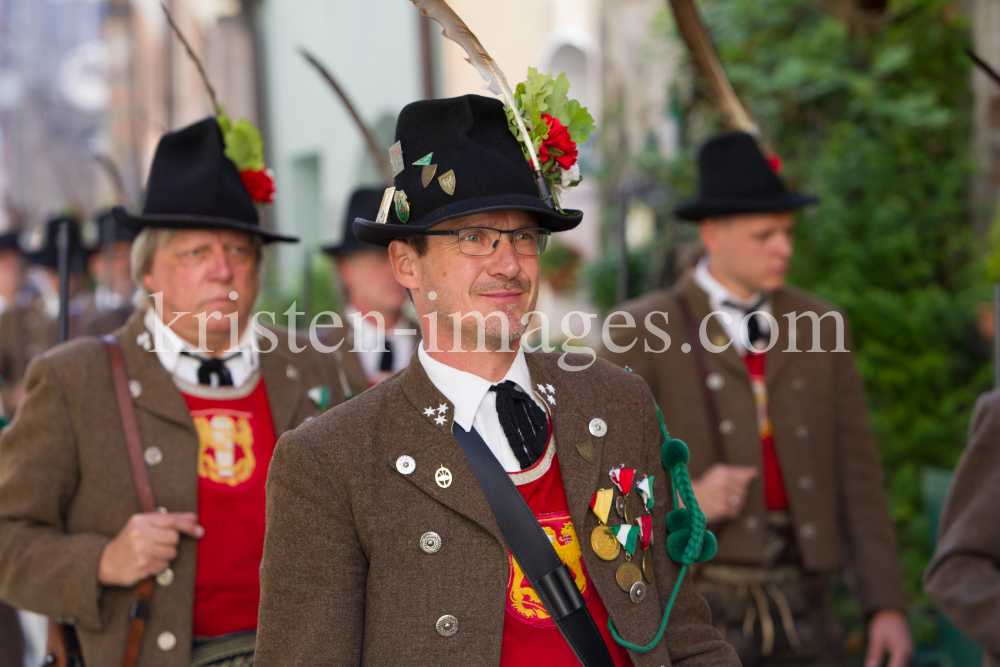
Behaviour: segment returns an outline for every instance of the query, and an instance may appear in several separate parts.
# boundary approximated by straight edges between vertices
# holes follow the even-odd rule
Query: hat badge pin
[[[405,224],[408,222],[410,215],[410,209],[407,197],[403,190],[396,190],[393,196],[393,200],[397,216],[401,223]]]
[[[419,166],[423,167],[421,174],[421,180],[423,188],[427,188],[435,176],[437,169],[437,165],[432,163],[433,151],[414,163],[413,166]]]
[[[450,170],[438,178],[439,183],[443,191],[450,196],[454,195],[456,187],[456,178],[454,170]]]

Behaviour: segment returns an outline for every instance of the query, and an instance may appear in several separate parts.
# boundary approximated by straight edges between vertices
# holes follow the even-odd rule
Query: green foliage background
[[[761,125],[763,134],[785,162],[784,177],[794,186],[822,197],[821,205],[803,213],[796,232],[796,253],[789,280],[843,307],[850,318],[891,499],[891,512],[897,528],[919,641],[932,639],[933,627],[920,621],[928,606],[919,584],[929,556],[928,526],[920,496],[920,469],[924,466],[953,467],[964,446],[969,415],[975,399],[989,384],[988,346],[974,331],[975,302],[989,297],[971,226],[967,190],[970,174],[971,95],[968,84],[970,62],[962,51],[970,43],[967,19],[959,13],[957,3],[944,0],[892,0],[878,28],[859,35],[809,0],[705,0],[699,3],[734,88]],[[679,126],[683,156],[669,162],[648,153],[638,157],[637,170],[668,187],[665,207],[694,194],[693,162],[698,144],[720,127],[696,87],[687,92],[677,85],[671,92],[671,107]],[[607,283],[594,282],[596,303],[607,302]],[[676,33],[665,13],[662,38],[677,39]],[[668,238],[672,224],[664,211],[663,230]],[[649,287],[661,281],[647,275]]]

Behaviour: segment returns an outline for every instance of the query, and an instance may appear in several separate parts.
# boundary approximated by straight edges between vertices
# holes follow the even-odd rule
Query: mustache
[[[505,281],[501,280],[492,280],[484,283],[476,287],[473,293],[476,295],[505,291],[519,291],[523,293],[529,293],[531,289],[531,283],[527,280],[510,279]]]

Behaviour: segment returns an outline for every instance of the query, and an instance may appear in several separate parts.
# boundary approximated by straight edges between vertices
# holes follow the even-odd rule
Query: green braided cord
[[[652,650],[660,642],[667,627],[670,614],[687,570],[687,565],[683,565],[681,569],[676,583],[665,611],[661,625],[657,634],[651,642],[645,646],[640,646],[629,642],[621,638],[618,634],[610,617],[608,619],[608,628],[614,640],[620,645],[630,650],[640,653],[646,653]]]

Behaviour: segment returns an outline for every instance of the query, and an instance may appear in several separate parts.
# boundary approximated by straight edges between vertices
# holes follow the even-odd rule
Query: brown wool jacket
[[[340,376],[341,386],[347,397],[357,395],[370,388],[368,379],[361,364],[359,355],[351,351],[355,346],[353,329],[349,325],[349,321],[344,317],[344,326],[339,328],[326,330],[332,332],[328,336],[327,345],[334,346],[341,345],[334,353],[339,361],[341,371]],[[404,318],[397,323],[396,328],[404,329],[409,328],[417,330],[416,340],[419,345],[420,338],[419,333],[420,329],[418,324],[411,320]]]
[[[15,419],[0,438],[0,598],[13,605],[74,623],[81,641],[86,664],[94,667],[120,664],[125,646],[133,588],[102,587],[97,581],[98,564],[104,545],[120,531],[131,515],[141,511],[130,467],[106,350],[98,339],[86,337],[67,343],[37,357],[28,368],[25,399]],[[173,513],[198,511],[198,438],[186,403],[153,351],[146,351],[137,340],[145,330],[138,312],[115,335],[121,346],[131,386],[143,448],[160,448],[163,462],[148,468],[155,502]],[[261,354],[261,368],[278,436],[320,413],[306,393],[315,386],[329,386],[333,405],[342,401],[335,359],[308,349],[298,354],[289,351],[286,330],[275,328],[279,343],[273,352]],[[173,565],[173,583],[156,586],[138,664],[142,667],[186,667],[190,664],[191,630],[197,543],[184,537]],[[159,648],[158,637],[171,632],[177,641],[172,651]]]
[[[507,597],[508,553],[496,522],[470,466],[451,432],[453,407],[432,384],[415,353],[408,368],[281,439],[268,478],[268,525],[261,574],[262,595],[255,662],[258,667],[342,665],[498,665]],[[665,514],[669,507],[666,475],[659,462],[660,433],[646,383],[599,360],[587,370],[567,373],[557,366],[558,355],[527,354],[532,383],[553,386],[553,434],[570,513],[594,587],[623,637],[643,645],[654,637],[679,570],[666,556]],[[589,537],[598,522],[588,506],[597,488],[611,488],[608,471],[623,463],[655,477],[654,547],[656,582],[643,602],[634,604],[615,582],[615,570],[624,561],[603,562],[590,550]],[[677,664],[738,667],[738,658],[710,624],[708,605],[686,580],[672,613],[667,634],[652,652],[630,656],[637,667]],[[423,553],[418,542],[428,530],[439,534],[443,545],[436,554]],[[458,632],[449,638],[438,634],[435,623],[446,614],[458,619]],[[442,465],[452,473],[453,483],[444,489],[435,484],[435,472]],[[587,427],[595,417],[607,421],[607,435],[598,438]],[[405,454],[416,462],[412,474],[400,474],[396,461]],[[443,424],[427,415],[428,408],[443,408]],[[585,444],[593,448],[593,464],[578,452]],[[576,366],[586,357],[567,358]]]
[[[844,347],[852,352],[829,352],[836,347],[836,327],[832,316],[820,320],[820,344],[826,353],[812,352],[814,326],[807,316],[796,321],[797,352],[789,352],[789,313],[815,312],[819,316],[839,310],[800,290],[785,286],[773,295],[773,314],[779,325],[778,343],[768,352],[765,369],[772,429],[804,565],[810,571],[834,570],[845,553],[856,578],[858,600],[867,614],[883,608],[905,609],[906,601],[900,560],[888,507],[881,464],[872,436],[862,382],[857,372],[850,332],[845,319]],[[673,436],[683,440],[691,447],[691,475],[697,478],[715,463],[762,467],[756,407],[745,365],[733,346],[719,355],[706,351],[707,382],[699,376],[694,353],[683,353],[682,344],[700,345],[698,337],[691,341],[675,291],[659,291],[618,307],[634,316],[637,328],[612,330],[614,339],[621,347],[638,338],[631,350],[621,353],[602,352],[602,356],[634,371],[648,382]],[[751,483],[745,508],[739,518],[711,527],[719,539],[719,552],[715,562],[752,565],[764,562],[765,513],[763,487],[759,477]],[[675,288],[685,295],[697,326],[710,315],[708,296],[687,277]],[[644,325],[646,316],[653,312],[668,312],[668,324],[660,314],[651,317],[652,324],[670,336],[670,348],[662,353],[646,352],[644,345],[660,351],[664,341]],[[725,335],[719,322],[714,316],[708,320],[706,334],[712,345]],[[711,423],[704,395],[706,383],[715,399],[719,423]],[[723,433],[724,462],[713,445],[712,430]]]
[[[1000,509],[1000,392],[994,391],[979,397],[970,425],[969,443],[956,469],[941,516],[938,546],[924,577],[924,589],[954,624],[986,650],[984,667],[1000,667],[1000,521],[997,514]]]

